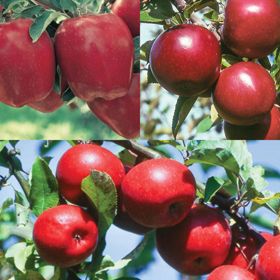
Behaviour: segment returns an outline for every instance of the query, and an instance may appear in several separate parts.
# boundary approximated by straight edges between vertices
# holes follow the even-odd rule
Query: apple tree
[[[244,140],[265,139],[276,140],[280,139],[279,106],[280,76],[279,46],[280,42],[280,4],[278,0],[261,1],[257,0],[194,0],[146,1],[142,0],[141,5],[141,23],[142,27],[141,46],[141,57],[143,120],[143,135],[149,138],[153,135],[160,139],[166,134],[177,139],[193,139],[226,138],[232,140]]]
[[[280,171],[269,166],[256,165],[246,143],[242,141],[190,141],[186,143],[181,141],[125,141],[87,141],[2,141],[0,156],[1,172],[0,251],[0,279],[99,279],[126,280],[141,279],[141,272],[150,270],[155,261],[155,250],[159,253],[164,261],[185,279],[215,279],[221,274],[228,275],[229,279],[243,275],[244,279],[254,279],[255,275],[264,279],[279,279],[280,272],[267,255],[273,255],[273,262],[279,262],[279,218],[280,193],[271,191],[267,183],[268,178],[280,179]],[[115,226],[127,232],[137,234],[142,238],[137,246],[130,245],[131,252],[118,259],[112,259],[106,248],[121,242],[109,233]],[[264,143],[259,143],[258,147],[263,147]],[[25,162],[29,155],[29,163]],[[202,171],[202,178],[198,175]]]

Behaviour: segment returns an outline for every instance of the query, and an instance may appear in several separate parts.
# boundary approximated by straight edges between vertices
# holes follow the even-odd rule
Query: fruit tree
[[[177,139],[200,139],[219,138],[250,140],[279,140],[280,112],[279,102],[280,82],[280,2],[276,0],[172,0],[165,1],[154,0],[141,0],[141,44],[140,51],[142,82],[142,125],[143,135],[148,138],[152,137],[162,139],[166,134]]]
[[[174,279],[180,275],[181,279],[222,279],[225,274],[228,278],[270,280],[280,278],[279,262],[280,235],[279,217],[280,194],[277,190],[280,178],[279,161],[279,143],[232,141],[137,141],[120,141],[0,141],[0,279],[38,279],[42,280],[67,279],[119,280]],[[256,165],[254,157],[262,159],[262,165]]]

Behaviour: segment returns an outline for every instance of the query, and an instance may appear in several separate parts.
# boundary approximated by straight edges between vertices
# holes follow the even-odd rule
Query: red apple
[[[28,104],[28,106],[34,109],[43,113],[50,113],[55,111],[59,109],[64,104],[61,96],[67,88],[68,86],[64,78],[63,77],[61,82],[60,89],[60,93],[57,93],[57,92],[53,90],[46,98],[38,102],[36,102]]]
[[[9,22],[0,24],[0,96],[0,101],[8,105],[15,107],[20,107],[30,103],[40,101],[47,97],[53,89],[55,78],[55,59],[52,41],[47,32],[44,32],[38,41],[33,44],[29,33],[29,29],[33,21],[29,19],[17,19]]]
[[[132,37],[128,28],[124,22],[117,16],[113,14],[103,14],[99,15],[86,15],[65,20],[58,29],[55,36],[55,45],[58,62],[63,75],[66,79],[70,87],[76,96],[88,102],[93,101],[96,97],[101,97],[107,100],[111,100],[126,95],[131,81],[134,54],[133,51],[134,47]]]
[[[236,140],[280,140],[280,111],[278,107],[274,106],[269,115],[265,116],[261,123],[256,124],[251,126],[241,126],[233,125],[229,123],[225,122],[224,127],[225,134],[227,139]]]
[[[92,217],[80,207],[69,205],[61,205],[45,211],[39,216],[34,225],[33,236],[37,251],[42,258],[50,264],[62,267],[70,267],[79,264],[92,254],[96,246],[98,237],[98,229],[96,224]]]
[[[245,269],[239,267],[234,265],[224,265],[217,268],[213,271],[210,274],[207,279],[208,280],[255,280],[255,279],[254,275]]]
[[[63,197],[69,201],[76,204],[85,205],[86,203],[86,198],[81,189],[82,180],[89,175],[91,171],[95,170],[106,173],[110,175],[116,187],[119,187],[125,174],[124,167],[120,159],[108,150],[95,144],[81,144],[74,146],[67,150],[60,159],[57,166],[56,175],[59,186],[59,190]]]
[[[173,227],[158,229],[156,232],[157,249],[162,257],[167,263],[178,271],[185,274],[192,275],[200,275],[208,273],[213,269],[224,262],[229,252],[231,244],[231,230],[229,225],[222,212],[218,209],[211,208],[205,205],[197,205],[192,208],[190,212],[182,222]]]
[[[152,230],[152,229],[139,224],[140,223],[135,222],[128,214],[126,210],[124,205],[123,200],[122,188],[120,187],[117,189],[118,193],[118,209],[117,214],[114,220],[114,225],[122,229],[136,234],[142,235]],[[130,171],[132,167],[130,166],[125,166],[126,173]]]
[[[125,21],[129,28],[133,37],[139,36],[140,34],[140,0],[117,0],[113,3],[112,8],[112,12],[120,17]]]
[[[135,138],[139,136],[140,130],[140,74],[134,74],[132,80],[130,87],[127,94],[123,97],[122,97],[109,101],[99,98],[92,102],[93,103],[88,103],[88,105],[94,114],[117,133],[125,138]]]
[[[63,104],[63,101],[58,93],[52,91],[46,98],[41,101],[33,103],[28,104],[28,106],[34,109],[43,113],[50,113],[55,111],[60,108]]]
[[[124,205],[129,215],[138,223],[147,227],[154,228],[170,226],[177,224],[188,214],[195,198],[195,180],[190,170],[184,165],[174,160],[160,158],[162,159],[154,159],[145,161],[132,168],[125,177],[121,185]]]
[[[276,90],[274,81],[268,72],[261,66],[255,63],[249,62],[240,62],[229,67],[222,71],[218,80],[213,97],[214,104],[220,116],[226,121],[235,125],[251,125],[262,122],[264,118],[272,109],[276,98]]]
[[[191,96],[200,95],[208,90],[214,84],[218,77],[220,72],[221,55],[220,44],[212,32],[203,27],[189,24],[182,24],[171,28],[163,33],[157,38],[152,46],[150,54],[150,61],[151,69],[156,79],[164,88],[170,92],[178,95]]]
[[[280,236],[278,235],[272,238],[265,243],[260,250],[259,253],[255,268],[256,279],[259,280],[275,280],[280,278],[280,249],[279,251],[280,245]]]
[[[276,47],[280,44],[280,4],[278,0],[228,0],[225,11],[225,17],[222,35],[225,44],[236,54],[241,57],[256,58],[264,57],[273,52]]]

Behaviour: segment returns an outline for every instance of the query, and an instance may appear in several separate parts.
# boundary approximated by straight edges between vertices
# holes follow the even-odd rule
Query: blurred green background
[[[12,108],[0,102],[0,139],[4,140],[13,139],[47,139],[54,140],[71,139],[75,140],[82,139],[84,140],[93,139],[97,140],[102,139],[121,139],[121,138],[92,114],[86,104],[79,100],[67,105],[65,104],[60,109],[53,113],[42,113],[26,106],[21,108]]]

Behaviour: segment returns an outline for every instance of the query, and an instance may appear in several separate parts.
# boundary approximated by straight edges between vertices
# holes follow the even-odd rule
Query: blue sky
[[[114,226],[108,231],[106,253],[111,256],[115,261],[123,257],[133,249],[137,245],[141,238],[140,236],[126,232]],[[280,171],[280,141],[253,141],[248,143],[248,148],[253,155],[254,163],[272,167]],[[148,270],[137,276],[143,280],[159,279],[178,280],[179,278],[178,274],[163,261],[155,251],[156,262],[151,265]],[[17,146],[21,152],[20,159],[22,160],[24,169],[29,172],[33,162],[38,154],[39,141],[20,141]],[[55,173],[57,163],[60,157],[70,146],[67,142],[64,142],[48,154],[53,157],[50,166],[54,173]],[[218,168],[210,172],[207,176],[202,171],[199,165],[193,165],[190,168],[198,180],[204,182],[211,176],[223,174],[223,170]],[[0,206],[7,197],[14,197],[14,189],[21,190],[16,181],[12,178],[11,182],[11,186],[3,188],[0,192]],[[269,179],[269,189],[275,191],[279,191],[279,180],[273,179]],[[106,143],[106,147],[117,152],[115,144],[110,143]],[[271,218],[275,220],[275,216],[267,212],[261,211],[261,214]],[[0,174],[5,176],[6,170],[0,167]],[[179,154],[174,150],[173,156],[178,159],[180,159]]]

